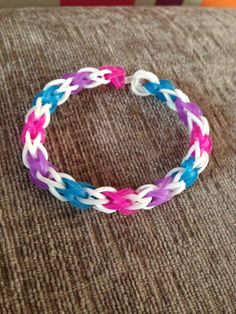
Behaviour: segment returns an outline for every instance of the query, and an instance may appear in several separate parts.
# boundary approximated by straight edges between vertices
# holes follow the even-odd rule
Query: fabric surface
[[[55,9],[25,9],[0,11],[0,87],[0,185],[1,191],[0,216],[1,236],[0,267],[0,313],[182,313],[236,313],[236,214],[235,143],[236,93],[236,11],[224,10],[131,8]],[[21,159],[22,148],[19,139],[25,115],[35,94],[49,81],[60,77],[66,72],[73,71],[86,66],[99,66],[106,64],[120,64],[125,66],[130,75],[140,68],[156,73],[162,79],[170,79],[194,101],[200,105],[209,121],[214,144],[213,152],[208,166],[195,185],[167,203],[150,211],[143,211],[133,216],[124,216],[118,213],[107,215],[91,210],[83,212],[77,211],[71,206],[56,199],[47,191],[40,190],[31,184]],[[105,86],[70,97],[69,101],[59,108],[47,130],[48,136],[46,144],[51,161],[62,171],[69,173],[78,180],[90,182],[96,186],[111,185],[117,188],[129,186],[135,188],[163,176],[171,169],[179,165],[188,147],[187,132],[179,122],[174,112],[167,109],[151,97],[140,98],[131,94],[129,87],[124,90],[116,90]]]
[[[19,0],[0,0],[0,8],[16,7],[49,6],[101,6],[99,5],[108,6],[117,5],[121,6],[129,5],[127,6],[136,5],[148,6],[159,5],[193,5],[198,6],[196,5],[219,7],[232,7],[230,8],[236,7],[236,3],[235,0]]]

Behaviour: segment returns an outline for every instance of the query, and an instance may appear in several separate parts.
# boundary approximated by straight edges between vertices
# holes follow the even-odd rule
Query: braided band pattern
[[[55,197],[64,202],[69,202],[76,207],[83,210],[93,207],[97,210],[108,214],[118,211],[124,214],[133,214],[142,208],[147,210],[162,204],[192,185],[207,165],[212,147],[212,141],[209,135],[209,124],[198,105],[189,101],[189,97],[167,80],[159,80],[155,74],[142,70],[137,71],[132,77],[126,77],[125,68],[107,65],[99,68],[84,68],[74,73],[67,73],[60,79],[54,80],[47,84],[34,98],[32,106],[25,118],[25,125],[21,134],[21,142],[23,146],[22,160],[24,164],[29,170],[29,175],[32,182],[41,188],[49,190]],[[73,94],[79,93],[83,90],[109,84],[122,89],[127,83],[131,83],[131,89],[134,94],[141,96],[153,95],[171,109],[177,112],[179,118],[189,130],[189,150],[179,167],[173,168],[165,177],[150,184],[144,185],[135,190],[128,188],[118,190],[108,186],[97,188],[85,182],[79,182],[67,174],[58,171],[49,160],[47,151],[44,146],[46,135],[46,129],[50,122],[51,114]]]

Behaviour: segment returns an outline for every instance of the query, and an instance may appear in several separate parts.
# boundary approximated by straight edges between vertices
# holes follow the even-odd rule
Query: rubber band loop
[[[175,87],[173,83],[167,80],[160,80],[155,74],[142,70],[137,71],[133,76],[127,76],[124,68],[120,66],[105,65],[97,69],[89,67],[73,72],[64,74],[62,78],[48,83],[33,99],[32,107],[27,114],[21,136],[21,142],[24,147],[22,155],[24,164],[29,170],[29,175],[32,182],[39,187],[47,190],[60,200],[69,202],[78,209],[85,210],[92,207],[101,212],[108,213],[119,212],[128,215],[136,213],[141,209],[147,210],[160,205],[168,201],[174,196],[180,193],[185,189],[191,187],[196,181],[209,162],[209,155],[212,149],[212,140],[209,134],[209,125],[200,108],[197,104],[190,102],[188,96]],[[44,144],[46,137],[46,128],[49,124],[51,115],[56,111],[57,107],[66,101],[71,94],[76,94],[84,90],[108,84],[118,89],[124,88],[125,84],[131,84],[131,91],[138,96],[146,96],[153,95],[160,101],[176,112],[180,120],[189,130],[189,149],[180,166],[169,171],[165,177],[157,180],[152,184],[146,184],[136,189],[126,188],[118,190],[112,187],[103,187],[97,188],[90,184],[83,182],[78,182],[67,174],[59,172],[48,159],[48,154]]]

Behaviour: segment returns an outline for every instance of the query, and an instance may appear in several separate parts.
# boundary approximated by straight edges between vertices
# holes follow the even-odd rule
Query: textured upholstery
[[[236,228],[235,129],[236,107],[236,10],[207,10],[184,8],[136,8],[56,9],[25,9],[0,11],[0,189],[1,193],[0,202],[0,313],[133,313],[236,313]],[[30,107],[33,96],[49,81],[61,77],[63,73],[76,70],[85,66],[98,66],[106,64],[123,64],[130,74],[141,68],[154,72],[161,78],[170,79],[202,107],[204,114],[208,117],[214,142],[214,150],[208,166],[195,185],[164,205],[149,211],[143,211],[133,216],[107,215],[91,210],[84,212],[77,211],[68,204],[62,203],[45,191],[40,190],[29,182],[27,172],[21,161],[21,147],[19,139],[25,115]],[[72,175],[79,180],[90,182],[97,186],[112,185],[118,188],[125,186],[137,187],[164,175],[172,168],[179,165],[188,147],[187,132],[180,124],[175,114],[150,97],[139,98],[131,94],[129,88],[120,91],[107,87],[100,87],[71,97],[67,103],[59,108],[47,130],[48,137],[46,144],[50,158],[59,169]]]

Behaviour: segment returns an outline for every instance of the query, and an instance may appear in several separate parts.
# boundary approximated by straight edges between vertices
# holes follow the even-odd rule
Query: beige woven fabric
[[[0,188],[1,192],[0,239],[0,305],[1,313],[118,313],[122,314],[131,313],[235,313],[236,309],[236,213],[235,144],[236,92],[236,11],[221,10],[140,8],[56,9],[28,9],[0,11],[0,148]],[[141,68],[154,72],[161,78],[170,79],[194,101],[201,106],[210,123],[214,142],[214,150],[208,166],[195,185],[163,206],[131,216],[123,216],[119,214],[107,215],[91,210],[84,212],[77,211],[71,206],[57,200],[46,191],[40,190],[29,182],[27,172],[21,161],[21,147],[19,139],[25,115],[35,94],[49,81],[61,77],[63,73],[76,70],[85,66],[99,66],[105,64],[123,64],[130,74]],[[119,188],[125,186],[137,187],[164,175],[172,168],[179,165],[188,147],[187,133],[174,114],[151,97],[139,98],[131,94],[129,88],[120,91],[107,87],[100,87],[74,96],[56,112],[47,131],[48,136],[46,144],[51,161],[63,171],[72,175],[78,180],[90,182],[96,186],[111,185]]]

